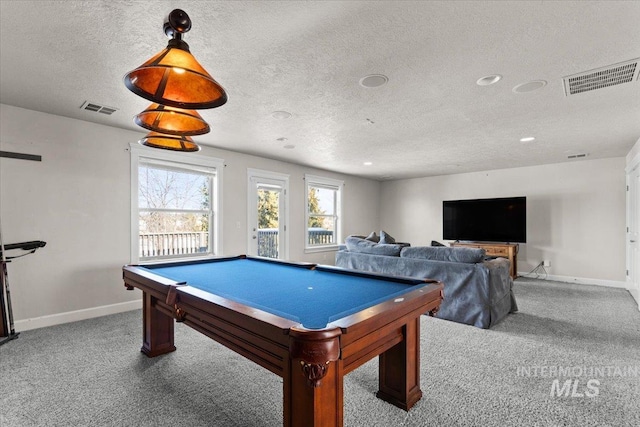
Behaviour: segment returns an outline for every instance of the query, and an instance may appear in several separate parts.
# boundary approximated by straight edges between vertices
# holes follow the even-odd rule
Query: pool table
[[[407,411],[423,396],[420,387],[420,315],[436,312],[441,302],[443,285],[435,281],[392,277],[306,263],[295,263],[243,256],[192,261],[123,266],[123,278],[127,289],[139,288],[143,293],[143,354],[153,357],[174,351],[174,320],[184,323],[283,378],[283,426],[310,427],[343,425],[343,376],[379,354],[379,390],[376,396]]]

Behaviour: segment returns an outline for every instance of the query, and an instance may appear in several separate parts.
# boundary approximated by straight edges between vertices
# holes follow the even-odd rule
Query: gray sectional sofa
[[[444,283],[444,299],[436,317],[482,328],[489,328],[497,323],[510,313],[517,311],[517,304],[512,290],[513,282],[509,274],[509,260],[502,258],[486,259],[484,249],[466,248],[434,247],[427,246],[414,247],[401,243],[378,243],[356,236],[350,236],[336,254],[335,265],[344,268],[400,276],[436,279]]]

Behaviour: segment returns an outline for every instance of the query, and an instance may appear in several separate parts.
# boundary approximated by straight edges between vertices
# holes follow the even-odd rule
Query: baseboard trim
[[[518,276],[521,276],[525,278],[535,278],[543,280],[548,280],[579,284],[600,286],[616,288],[621,288],[627,290],[627,283],[624,281],[618,281],[599,279],[584,278],[571,276],[549,275],[551,274],[543,275],[539,275],[528,273],[518,272]]]
[[[113,314],[139,309],[142,307],[141,300],[136,300],[127,302],[108,305],[73,311],[14,321],[16,331],[24,331],[62,324]]]
[[[633,283],[629,281],[627,284],[626,288],[628,289],[638,306],[638,310],[640,311],[640,289]]]

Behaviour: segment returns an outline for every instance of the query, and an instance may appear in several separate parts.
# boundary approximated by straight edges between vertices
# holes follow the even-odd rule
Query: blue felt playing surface
[[[240,303],[298,322],[308,329],[321,329],[331,322],[402,294],[416,288],[409,284],[374,279],[325,271],[311,270],[274,263],[245,259],[198,263],[170,266],[146,266],[149,270],[156,274]]]

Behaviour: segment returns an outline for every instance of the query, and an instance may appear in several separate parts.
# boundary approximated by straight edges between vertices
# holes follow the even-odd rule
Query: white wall
[[[629,166],[633,163],[635,162],[635,158],[640,155],[640,137],[638,140],[629,152],[626,157],[626,162],[627,166]]]
[[[223,199],[224,213],[224,235],[223,250],[228,255],[246,253],[247,239],[247,169],[251,168],[289,174],[290,208],[290,229],[289,252],[291,260],[330,264],[334,264],[334,252],[304,253],[305,220],[305,191],[304,174],[309,173],[345,181],[344,198],[344,236],[356,234],[362,230],[376,230],[379,223],[379,215],[377,207],[379,203],[380,183],[376,181],[319,170],[269,159],[205,147],[200,152],[225,160]],[[241,224],[239,229],[236,224],[239,220]]]
[[[26,319],[100,306],[123,303],[139,298],[134,292],[124,292],[121,282],[121,266],[129,261],[129,165],[128,142],[140,136],[136,133],[21,109],[0,105],[0,148],[5,151],[42,155],[42,162],[0,158],[0,216],[4,244],[33,240],[43,240],[48,244],[35,253],[16,260],[7,265],[15,320]]]
[[[48,243],[34,254],[13,261],[8,266],[16,330],[24,330],[139,307],[139,291],[125,291],[121,277],[121,267],[130,262],[130,168],[129,143],[139,140],[144,134],[0,104],[0,150],[41,155],[42,162],[0,158],[0,217],[4,244],[39,239]],[[333,264],[334,252],[304,254],[304,172],[345,180],[345,230],[347,234],[378,229],[379,221],[378,211],[380,184],[375,181],[321,171],[287,163],[205,147],[200,154],[225,159],[223,190],[223,255],[246,254],[247,231],[247,168],[255,168],[290,174],[290,258],[296,260]]]
[[[518,270],[522,273],[530,272],[543,259],[550,260],[549,274],[555,278],[587,283],[605,284],[624,287],[625,277],[625,158],[580,161],[556,164],[395,181],[383,183],[381,193],[381,226],[396,238],[414,245],[429,245],[432,239],[442,241],[442,200],[520,196],[527,196],[527,244],[521,244],[518,256]]]

